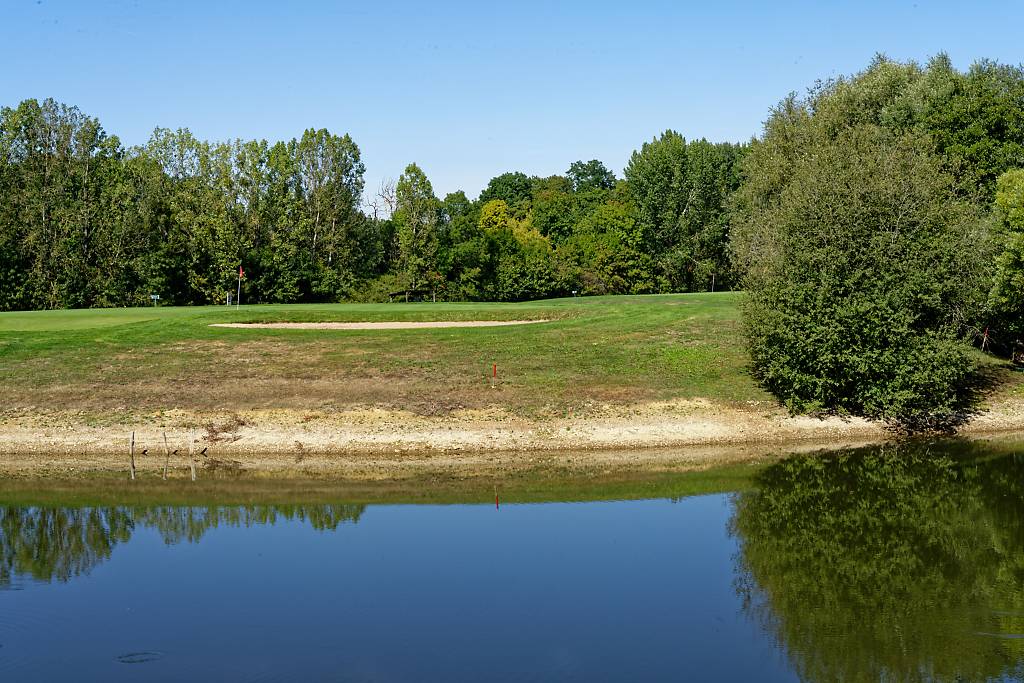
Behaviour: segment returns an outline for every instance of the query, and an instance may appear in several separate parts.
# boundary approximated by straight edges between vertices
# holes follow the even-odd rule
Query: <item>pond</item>
[[[342,503],[163,505],[73,505],[40,491],[39,503],[4,503],[0,490],[0,680],[175,681],[541,681],[707,680],[724,681],[939,681],[1024,680],[1024,451],[1011,443],[922,443],[773,459],[752,468],[748,479],[719,494],[566,503],[408,504]]]

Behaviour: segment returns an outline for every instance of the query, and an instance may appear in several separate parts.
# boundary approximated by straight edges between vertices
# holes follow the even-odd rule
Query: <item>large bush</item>
[[[998,236],[1003,250],[997,259],[997,268],[990,300],[994,313],[998,319],[999,338],[995,342],[1005,351],[1011,351],[1016,359],[1024,359],[1024,169],[1014,169],[1003,174],[998,180],[996,202],[1000,231]]]
[[[738,196],[734,248],[747,279],[746,328],[754,369],[764,384],[795,411],[828,410],[882,418],[912,428],[929,427],[954,419],[960,411],[974,368],[970,346],[964,340],[966,325],[983,302],[989,256],[987,227],[977,217],[972,206],[954,200],[952,184],[928,138],[913,132],[897,133],[869,122],[843,126],[790,98],[772,114],[763,139],[753,147],[746,166],[747,179]]]

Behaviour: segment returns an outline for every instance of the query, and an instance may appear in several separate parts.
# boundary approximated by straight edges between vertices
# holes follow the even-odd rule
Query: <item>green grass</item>
[[[457,408],[503,407],[528,414],[555,414],[596,404],[622,404],[663,399],[704,397],[728,403],[771,400],[749,377],[739,323],[739,293],[576,298],[512,304],[474,303],[359,304],[174,307],[0,313],[0,389],[6,410],[50,409],[102,414],[110,411],[283,409],[337,409],[358,405],[383,405],[434,414]],[[547,318],[550,322],[519,327],[376,331],[226,329],[208,326],[217,322],[530,319]],[[493,363],[498,364],[498,384],[492,389],[489,377]]]

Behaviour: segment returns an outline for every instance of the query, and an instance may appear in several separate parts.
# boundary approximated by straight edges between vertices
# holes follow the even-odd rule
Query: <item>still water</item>
[[[750,681],[943,681],[1024,680],[1024,456],[1012,448],[931,444],[782,459],[761,466],[738,491],[668,499],[501,505],[388,505],[312,504],[290,506],[122,507],[0,506],[0,681],[600,681],[677,680]]]

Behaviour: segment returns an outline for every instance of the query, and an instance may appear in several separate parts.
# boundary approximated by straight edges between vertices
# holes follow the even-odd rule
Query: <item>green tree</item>
[[[0,109],[0,180],[3,192],[0,231],[0,282],[4,285],[0,303],[7,308],[57,308],[95,305],[107,273],[97,267],[97,249],[104,223],[113,224],[118,218],[102,215],[104,181],[116,170],[122,151],[117,138],[109,138],[98,122],[77,109],[49,100],[25,100],[15,109]]]
[[[228,204],[218,186],[218,176],[225,169],[224,148],[217,149],[208,143],[197,139],[186,129],[175,130],[156,129],[146,146],[146,154],[156,160],[169,179],[167,203],[171,222],[182,251],[181,272],[178,276],[184,281],[181,288],[188,303],[209,303],[221,301],[230,287],[231,278],[238,268],[240,251],[234,243]]]
[[[507,172],[491,179],[485,189],[481,192],[478,201],[481,205],[493,200],[501,200],[506,202],[513,213],[517,218],[524,218],[529,211],[532,196],[533,182],[529,177],[520,172]]]
[[[551,295],[555,285],[554,255],[549,241],[536,230],[528,220],[516,220],[507,203],[502,200],[490,200],[481,207],[479,227],[487,239],[488,265],[484,275],[488,285],[486,290],[492,298],[502,301],[515,301],[540,298]]]
[[[896,134],[870,123],[837,130],[803,104],[789,98],[772,114],[762,141],[752,149],[746,169],[747,181],[739,194],[733,246],[744,269],[748,300],[744,319],[755,372],[765,386],[794,410],[826,409],[883,418],[914,429],[955,421],[963,405],[974,365],[963,327],[981,310],[986,286],[989,235],[971,206],[954,201],[951,182],[927,139],[911,134]]]
[[[965,74],[956,70],[947,55],[941,53],[923,66],[913,61],[901,63],[879,55],[860,73],[823,82],[811,89],[809,107],[836,129],[862,124],[873,124],[898,133],[917,133],[930,137],[943,162],[944,169],[953,176],[955,191],[964,198],[988,207],[992,200],[996,178],[1008,169],[1024,165],[1024,69],[983,60],[975,63]]]
[[[573,162],[565,175],[571,181],[574,192],[581,192],[591,190],[609,190],[613,188],[616,182],[615,176],[600,160],[591,160],[586,162],[580,161]]]
[[[657,259],[659,274],[671,291],[709,290],[713,283],[720,288],[728,286],[731,271],[727,254],[729,217],[728,199],[739,183],[737,164],[742,155],[743,147],[726,144],[713,144],[703,140],[689,143],[678,133],[670,130],[633,153],[625,171],[629,191],[637,209],[638,220],[645,233],[645,249]]]
[[[445,239],[440,252],[441,271],[448,284],[448,297],[457,300],[473,300],[482,298],[485,284],[483,278],[487,260],[487,241],[478,224],[478,213],[473,204],[461,190],[446,196],[442,204],[442,214],[445,227],[443,234]]]
[[[398,267],[407,287],[414,289],[425,287],[433,283],[433,274],[438,272],[438,256],[440,205],[424,172],[414,163],[407,166],[396,185],[396,208],[394,216],[399,244],[399,260]]]
[[[1002,250],[997,259],[997,267],[990,299],[993,310],[1000,319],[1000,331],[1004,330],[1008,338],[1003,343],[1016,355],[1024,358],[1024,349],[1020,348],[1024,343],[1024,169],[1015,169],[1005,173],[998,179],[996,197],[997,210],[1003,230],[1001,236]]]
[[[555,244],[572,234],[576,207],[571,180],[562,176],[551,176],[543,179],[537,179],[534,183],[532,194],[532,222],[541,234],[550,238]]]
[[[637,223],[632,205],[610,201],[596,207],[576,224],[573,235],[559,246],[562,268],[571,264],[572,274],[562,289],[574,289],[583,294],[637,294],[655,291],[656,283],[652,258],[643,252],[643,233]]]
[[[356,242],[355,232],[359,221],[358,208],[362,198],[364,166],[360,159],[359,149],[348,135],[337,136],[324,129],[308,129],[294,146],[296,192],[304,207],[298,229],[309,289],[314,297],[338,300],[351,288],[359,268],[360,255]]]
[[[686,187],[686,139],[670,129],[657,138],[644,144],[639,151],[633,153],[624,172],[632,196],[637,206],[639,220],[645,232],[645,243],[652,253],[664,253],[678,244],[682,238],[679,219],[686,209],[689,193]]]

